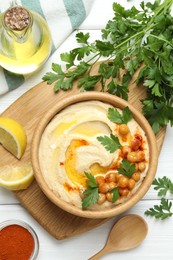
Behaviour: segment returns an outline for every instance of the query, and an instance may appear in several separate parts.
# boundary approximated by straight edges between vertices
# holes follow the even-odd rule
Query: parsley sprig
[[[99,197],[98,186],[94,177],[92,174],[85,172],[85,174],[88,179],[87,183],[88,187],[83,193],[85,195],[86,195],[82,200],[82,208],[84,209],[88,208],[91,204],[95,204],[97,201]]]
[[[119,192],[118,187],[117,187],[113,189],[109,192],[113,193],[112,203],[113,202],[114,203],[120,196]]]
[[[118,137],[117,137],[112,134],[110,134],[110,137],[105,135],[106,136],[98,136],[97,139],[105,148],[105,149],[111,153],[113,153],[118,149],[122,146],[121,145],[119,141]]]
[[[126,107],[122,110],[122,114],[115,108],[109,108],[108,111],[108,117],[111,122],[113,122],[121,124],[127,124],[133,117],[132,113],[128,107]]]
[[[164,198],[161,199],[161,204],[159,205],[154,205],[154,207],[149,209],[144,213],[148,216],[152,216],[156,218],[156,219],[160,219],[163,220],[167,218],[172,216],[173,214],[173,212],[171,212],[172,202],[169,202],[169,200]]]
[[[131,164],[128,160],[124,159],[123,159],[121,163],[119,168],[117,168],[118,172],[122,174],[123,175],[127,176],[129,178],[131,177],[134,172],[135,172],[136,168],[135,164]]]
[[[154,189],[157,190],[158,190],[158,196],[166,196],[167,192],[171,192],[169,193],[173,194],[173,183],[170,179],[165,176],[163,178],[159,178],[154,180],[153,183],[154,187],[155,185]]]
[[[173,0],[164,0],[161,4],[161,0],[155,0],[154,3],[146,2],[142,1],[139,10],[134,6],[130,9],[126,9],[118,3],[113,3],[114,18],[109,20],[102,32],[102,40],[96,40],[91,43],[89,33],[85,34],[81,32],[76,34],[76,40],[81,46],[61,55],[61,60],[66,63],[66,68],[70,69],[75,67],[75,69],[64,72],[59,64],[52,64],[52,68],[53,72],[49,72],[42,78],[49,84],[55,83],[54,87],[56,92],[62,89],[67,90],[73,87],[74,81],[78,80],[78,87],[83,91],[93,90],[96,86],[100,85],[100,89],[128,100],[128,86],[130,82],[137,70],[139,71],[136,82],[138,84],[143,83],[147,91],[148,96],[141,101],[143,106],[143,113],[150,123],[155,133],[162,127],[169,123],[173,125],[173,42],[173,18],[171,14],[171,8]],[[107,60],[101,61],[97,75],[90,74],[91,70],[94,65],[102,56]],[[124,70],[123,74],[120,72]]]
[[[173,194],[173,183],[170,179],[165,176],[162,178],[155,179],[153,182],[154,188],[154,189],[158,191],[158,196],[162,196],[160,205],[153,205],[155,206],[144,212],[148,216],[156,217],[154,218],[159,219],[163,220],[169,217],[173,216],[173,209],[171,212],[172,206],[172,202],[165,198],[165,197],[168,191],[169,192],[172,194]]]

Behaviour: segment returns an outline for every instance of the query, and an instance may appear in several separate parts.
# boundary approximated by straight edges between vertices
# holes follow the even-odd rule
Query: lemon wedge
[[[6,166],[2,168],[0,168],[0,186],[4,187],[10,190],[22,190],[28,188],[34,179],[33,169],[32,168],[31,163],[24,163],[23,165],[19,166]]]
[[[25,150],[27,142],[27,138],[26,135],[24,128],[16,121],[10,118],[0,117],[0,142],[4,148],[10,152],[12,154],[19,159],[21,158]]]

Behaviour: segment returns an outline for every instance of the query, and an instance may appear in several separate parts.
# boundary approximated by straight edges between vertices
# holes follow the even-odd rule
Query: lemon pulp
[[[12,154],[19,159],[21,158],[25,150],[27,142],[27,139],[25,131],[22,125],[21,125],[16,121],[10,118],[0,117],[0,142],[4,148],[10,152]]]
[[[31,184],[34,179],[33,169],[32,168],[31,163],[24,163],[23,165],[19,166],[6,166],[0,169],[0,186],[4,187],[11,190],[20,190],[25,189]]]

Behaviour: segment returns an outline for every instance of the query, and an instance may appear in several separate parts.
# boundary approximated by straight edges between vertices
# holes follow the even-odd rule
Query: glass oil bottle
[[[49,56],[51,49],[52,44],[51,37],[48,27],[44,19],[38,14],[32,11],[30,11],[21,6],[15,5],[6,10],[4,13],[0,14],[0,66],[11,72],[19,74],[27,74],[31,73],[35,71],[41,66],[42,66]]]

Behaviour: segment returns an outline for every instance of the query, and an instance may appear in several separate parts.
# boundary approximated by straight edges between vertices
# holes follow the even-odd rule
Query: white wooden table
[[[10,219],[19,219],[27,222],[33,227],[38,235],[40,243],[40,248],[38,260],[45,260],[49,259],[53,260],[57,259],[62,260],[70,259],[71,260],[85,260],[87,259],[98,251],[104,246],[106,239],[111,227],[117,218],[116,217],[97,228],[73,238],[60,241],[56,240],[46,232],[20,204],[10,191],[0,188],[0,222]],[[127,252],[115,253],[111,253],[104,256],[103,259],[107,259],[132,260],[136,259],[145,260],[147,259],[152,260],[173,260],[173,252],[172,248],[173,244],[173,217],[164,221],[156,220],[154,218],[146,217],[144,214],[145,210],[160,202],[156,192],[152,187],[143,199],[135,206],[124,214],[133,213],[138,214],[145,218],[149,227],[149,231],[146,239],[140,246]],[[59,55],[61,53],[69,50],[76,46],[75,39],[76,32],[73,32],[66,40],[38,74],[38,82],[35,82],[32,76],[25,85],[15,90],[0,97],[0,114],[19,97],[33,86],[40,81],[45,72],[50,71],[52,61],[53,62],[60,62]],[[93,7],[91,12],[79,29],[81,31],[90,33],[93,39],[100,38],[101,33],[99,29],[104,28],[107,21],[113,17],[112,5],[113,1],[99,0],[95,0]],[[173,140],[173,128],[168,127],[162,150],[159,159],[159,163],[157,173],[157,177],[162,177],[165,175],[173,180],[173,158],[172,154]],[[132,4],[127,1],[126,6]],[[135,4],[139,1],[130,1]],[[173,196],[169,198],[173,200]]]

